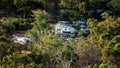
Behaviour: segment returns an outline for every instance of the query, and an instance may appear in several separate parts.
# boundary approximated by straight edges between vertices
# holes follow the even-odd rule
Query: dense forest
[[[120,0],[0,0],[0,68],[120,68],[120,5]],[[50,28],[50,24],[54,24],[58,22],[59,21],[69,21],[71,22],[79,20],[80,18],[84,18],[87,20],[87,24],[89,29],[89,34],[86,35],[86,32],[82,32],[79,34],[76,33],[78,32],[74,32],[76,35],[73,40],[68,39],[68,40],[65,39],[56,34],[54,34],[53,29],[54,25]],[[15,34],[19,34],[25,37],[27,37],[31,39],[31,43],[20,44],[15,42],[14,43],[12,38]]]

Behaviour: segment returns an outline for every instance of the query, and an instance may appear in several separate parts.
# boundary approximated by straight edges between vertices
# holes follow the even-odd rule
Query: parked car
[[[31,42],[30,38],[25,37],[21,36],[17,36],[12,39],[13,41],[13,42],[17,43],[22,44],[30,43]]]
[[[68,33],[73,33],[75,29],[74,28],[69,25],[71,25],[70,22],[66,21],[60,21],[56,24],[55,29],[55,33],[58,34],[62,34],[67,32]]]

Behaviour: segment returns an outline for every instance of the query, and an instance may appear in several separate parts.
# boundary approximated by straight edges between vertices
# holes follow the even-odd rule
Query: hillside
[[[120,8],[119,3],[120,5],[120,0],[0,0],[0,68],[120,68]]]

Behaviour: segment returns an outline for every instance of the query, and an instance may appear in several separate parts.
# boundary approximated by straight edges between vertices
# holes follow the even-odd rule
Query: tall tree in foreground
[[[120,50],[119,45],[120,47],[119,43],[120,44],[119,40],[120,38],[119,34],[120,36],[120,28],[119,30],[120,26],[120,18],[118,17],[113,17],[109,15],[109,14],[105,12],[105,13],[102,14],[103,21],[100,21],[102,22],[93,19],[89,20],[90,34],[91,32],[90,37],[89,42],[90,40],[90,42],[95,44],[101,47],[102,49],[102,57],[103,63],[113,64],[117,66],[119,68],[120,66],[120,60],[119,62],[120,58],[119,59],[120,55]]]

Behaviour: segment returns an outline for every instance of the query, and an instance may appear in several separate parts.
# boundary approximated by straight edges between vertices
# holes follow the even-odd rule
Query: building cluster
[[[67,38],[71,37],[75,37],[75,36],[80,34],[81,32],[85,31],[89,31],[87,24],[87,21],[83,18],[79,19],[81,20],[71,22],[67,21],[58,21],[56,24],[54,29],[56,30],[54,31],[56,35],[57,34],[62,37]]]
[[[83,18],[79,19],[81,20],[71,22],[67,21],[57,21],[57,23],[54,23],[54,28],[53,28],[54,32],[53,30],[52,33],[57,34],[60,36],[58,37],[63,37],[65,40],[69,38],[73,39],[74,41],[73,37],[74,39],[75,37],[80,35],[81,33],[86,31],[88,33],[86,33],[88,36],[89,30],[87,25],[87,21]],[[16,43],[23,44],[30,43],[31,41],[31,39],[23,36],[19,36],[15,35],[12,40]],[[49,34],[52,32],[46,31],[44,31],[48,34]],[[53,27],[53,25],[51,26]]]

